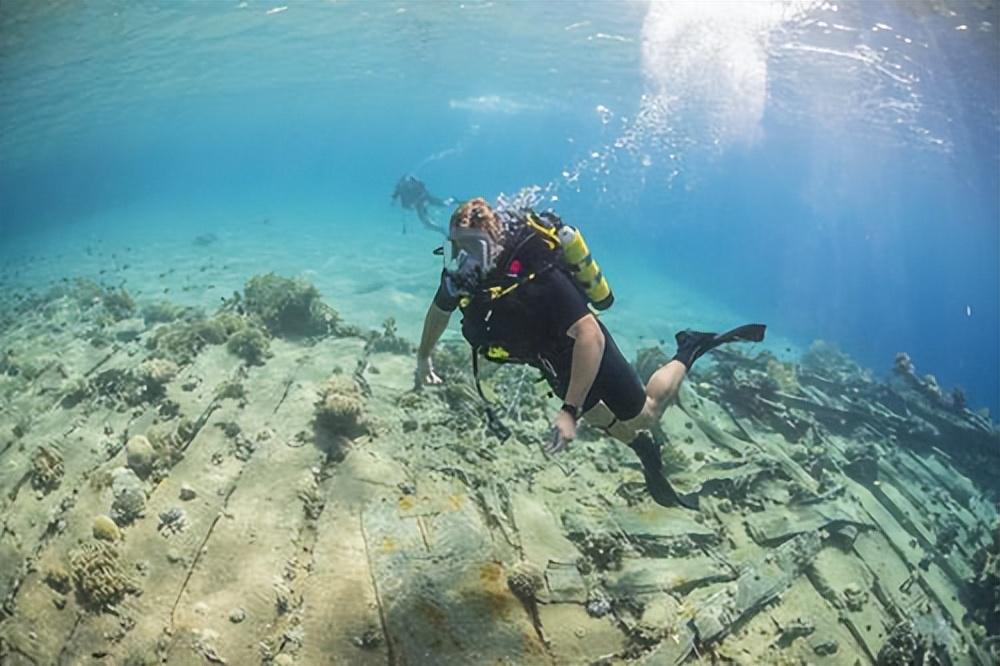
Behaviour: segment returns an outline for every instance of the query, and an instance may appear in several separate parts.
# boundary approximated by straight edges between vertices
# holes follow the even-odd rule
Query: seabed
[[[968,410],[960,393],[948,395],[900,354],[889,382],[878,380],[830,345],[818,343],[793,364],[765,352],[720,351],[687,381],[679,403],[663,419],[664,461],[680,491],[700,494],[700,510],[666,509],[650,502],[633,452],[585,426],[567,454],[549,459],[539,440],[557,404],[523,368],[486,368],[484,382],[506,405],[505,419],[515,434],[503,445],[487,434],[463,345],[444,344],[435,361],[447,384],[413,391],[414,349],[388,319],[381,331],[362,330],[302,281],[262,274],[210,314],[164,302],[136,304],[128,292],[85,280],[67,281],[43,296],[5,292],[0,317],[0,494],[4,527],[0,541],[0,660],[5,664],[679,664],[994,664],[1000,630],[1000,538],[995,504],[1000,438],[989,418]],[[645,375],[663,359],[665,350],[642,349],[636,367]]]

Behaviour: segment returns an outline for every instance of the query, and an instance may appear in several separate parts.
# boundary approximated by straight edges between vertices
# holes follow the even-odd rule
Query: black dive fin
[[[697,495],[679,495],[662,474],[647,470],[644,466],[644,476],[647,489],[655,502],[663,507],[672,507],[679,506],[691,510],[699,511],[699,503]]]
[[[703,354],[723,344],[740,341],[753,342],[761,342],[764,338],[766,326],[762,324],[746,324],[721,334],[695,331],[688,329],[677,333],[675,337],[678,347],[674,359],[683,363],[689,370],[695,361]]]
[[[654,501],[664,507],[670,507],[679,506],[698,511],[698,496],[682,496],[678,494],[663,474],[660,453],[660,445],[656,443],[648,432],[642,431],[627,445],[634,450],[641,461],[646,487]]]
[[[717,335],[716,344],[723,344],[728,342],[739,341],[760,342],[764,340],[766,328],[766,325],[760,324],[749,324],[740,326],[718,336]]]

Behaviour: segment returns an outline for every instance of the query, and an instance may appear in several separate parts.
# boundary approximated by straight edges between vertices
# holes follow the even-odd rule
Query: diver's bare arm
[[[434,347],[447,327],[450,320],[451,313],[440,308],[436,304],[432,303],[429,308],[425,317],[424,325],[420,343],[418,350],[418,360],[424,360],[429,359]]]
[[[575,322],[567,331],[567,335],[574,339],[574,343],[569,385],[565,397],[565,402],[578,408],[582,406],[597,376],[605,347],[605,337],[595,317],[590,313]]]

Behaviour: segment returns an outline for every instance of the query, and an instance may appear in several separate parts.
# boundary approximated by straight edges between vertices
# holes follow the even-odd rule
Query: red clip
[[[517,259],[513,259],[509,265],[508,271],[508,275],[514,277],[518,276],[520,274],[522,267],[521,262]]]

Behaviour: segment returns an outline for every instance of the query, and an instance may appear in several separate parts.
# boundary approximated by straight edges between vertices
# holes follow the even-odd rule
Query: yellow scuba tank
[[[584,290],[592,305],[598,310],[605,310],[613,304],[614,296],[607,280],[604,276],[599,266],[592,256],[581,232],[577,229],[563,222],[557,232],[562,258],[576,280]]]

